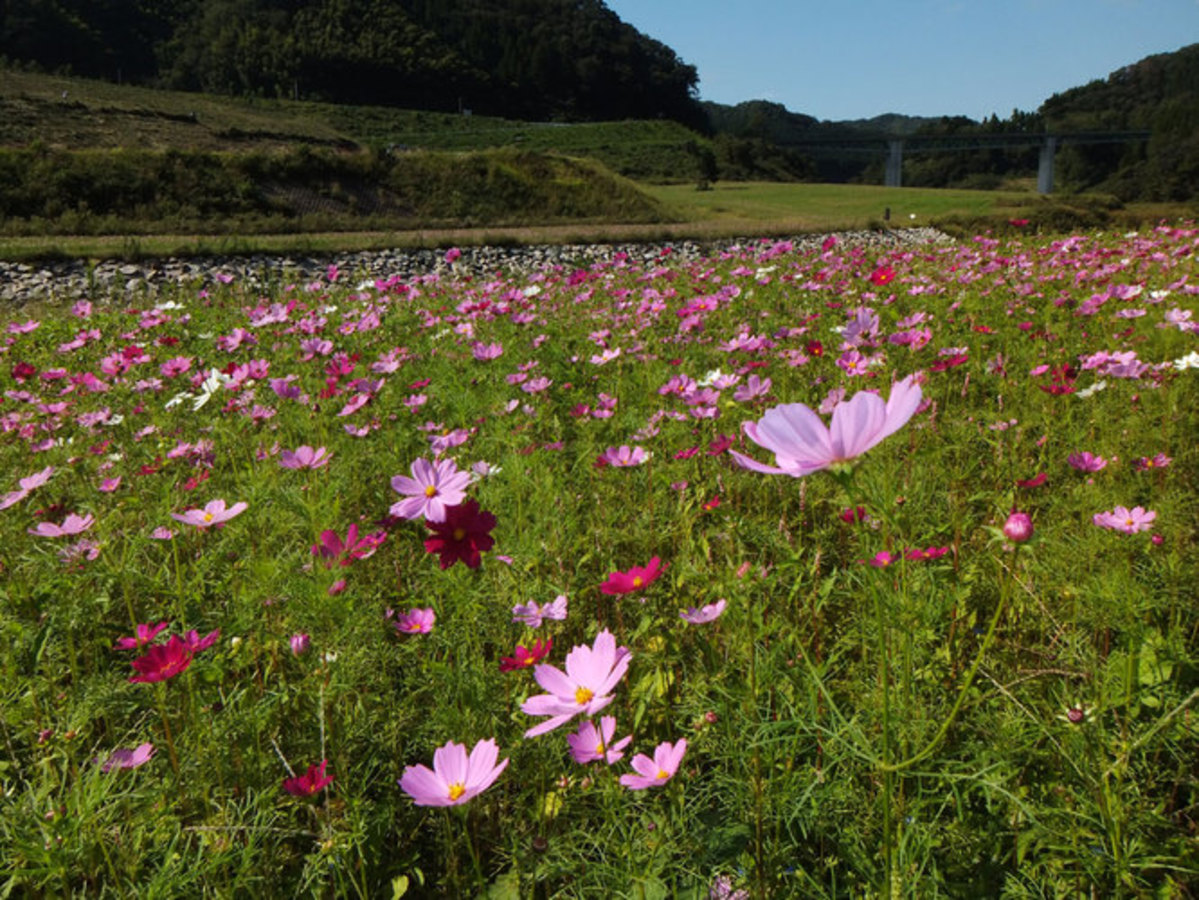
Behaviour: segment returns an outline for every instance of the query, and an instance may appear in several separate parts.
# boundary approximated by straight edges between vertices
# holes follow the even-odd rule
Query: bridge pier
[[[884,184],[888,187],[900,187],[902,179],[902,165],[903,141],[898,139],[888,139],[888,155],[886,163]]]
[[[1052,193],[1054,180],[1054,160],[1057,142],[1057,138],[1047,134],[1040,148],[1038,169],[1037,186],[1038,193],[1047,194]]]

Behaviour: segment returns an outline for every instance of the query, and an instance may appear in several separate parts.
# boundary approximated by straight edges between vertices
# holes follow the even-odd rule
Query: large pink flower
[[[741,467],[768,474],[785,474],[798,477],[854,460],[907,423],[921,403],[922,392],[913,375],[893,385],[890,398],[885,402],[878,395],[863,391],[856,394],[849,401],[838,404],[833,413],[830,427],[826,427],[817,413],[802,403],[786,404],[769,409],[759,422],[745,422],[742,427],[744,434],[760,446],[775,454],[777,466],[766,465],[733,450],[728,451]]]
[[[399,780],[399,786],[420,806],[442,806],[461,805],[491,786],[508,764],[509,760],[505,759],[497,764],[498,746],[493,738],[478,742],[468,756],[465,746],[451,741],[434,751],[433,770],[424,765],[408,766]]]
[[[412,463],[410,469],[412,477],[397,475],[391,479],[391,487],[406,498],[394,504],[390,509],[391,514],[406,519],[415,519],[423,517],[429,522],[443,522],[446,517],[446,507],[463,504],[465,493],[471,482],[471,473],[457,470],[456,463],[451,459],[440,459],[433,462],[420,458]]]
[[[28,529],[28,533],[38,536],[55,538],[76,535],[90,528],[94,523],[94,517],[90,514],[80,516],[74,513],[69,513],[60,525],[50,522],[40,522],[36,527]]]
[[[564,672],[551,665],[543,664],[536,666],[533,677],[547,693],[528,698],[522,705],[522,711],[532,716],[549,716],[546,721],[526,731],[525,737],[534,737],[556,729],[578,714],[591,716],[603,709],[614,699],[610,693],[626,672],[631,658],[631,651],[625,647],[617,647],[614,636],[606,629],[598,634],[592,647],[577,645],[566,656]]]

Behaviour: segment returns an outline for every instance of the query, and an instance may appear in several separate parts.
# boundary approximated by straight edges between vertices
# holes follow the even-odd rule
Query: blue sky
[[[781,103],[791,110],[827,120],[866,118],[889,112],[926,116],[965,115],[978,120],[994,113],[1004,119],[1016,108],[1031,112],[1053,94],[1092,81],[1148,56],[1199,42],[1199,0],[816,0],[606,0],[608,6],[624,21],[665,44],[699,71],[701,99],[731,104],[758,98]]]

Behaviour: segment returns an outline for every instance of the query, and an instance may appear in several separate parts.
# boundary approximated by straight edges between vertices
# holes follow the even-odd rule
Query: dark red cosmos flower
[[[530,648],[518,645],[513,657],[501,657],[499,668],[501,672],[508,672],[523,669],[530,668],[545,659],[549,654],[552,648],[552,638],[547,638],[544,642],[539,639],[534,641]]]
[[[816,340],[806,342],[805,351],[812,356],[819,356],[823,355],[824,350],[822,342]]]
[[[1032,478],[1023,480],[1017,480],[1017,486],[1024,488],[1034,488],[1042,486],[1046,481],[1048,477],[1048,472],[1042,472]]]
[[[614,571],[610,573],[607,579],[601,586],[601,592],[608,595],[619,595],[631,593],[642,590],[654,582],[662,573],[664,569],[658,556],[654,556],[645,567],[633,566],[626,572]]]
[[[294,796],[301,797],[311,797],[333,781],[333,776],[326,774],[327,760],[322,760],[319,766],[314,764],[309,766],[307,772],[303,775],[283,780],[282,785],[283,789]]]
[[[481,562],[481,552],[491,550],[494,540],[489,533],[497,523],[496,517],[488,511],[480,511],[477,501],[470,499],[459,505],[446,507],[444,522],[426,522],[426,526],[435,534],[425,541],[426,552],[439,554],[439,568],[446,569],[460,560],[469,568],[478,568]]]

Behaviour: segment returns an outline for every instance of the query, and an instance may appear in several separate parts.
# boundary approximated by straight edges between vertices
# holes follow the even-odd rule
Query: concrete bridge
[[[1037,189],[1042,194],[1052,193],[1054,182],[1054,159],[1057,148],[1069,144],[1103,144],[1145,141],[1151,136],[1149,131],[1042,133],[1009,133],[962,135],[917,135],[902,137],[856,138],[820,138],[790,142],[786,146],[816,154],[857,155],[886,155],[885,186],[901,187],[903,156],[905,152],[960,152],[987,149],[1040,148],[1038,170]]]

